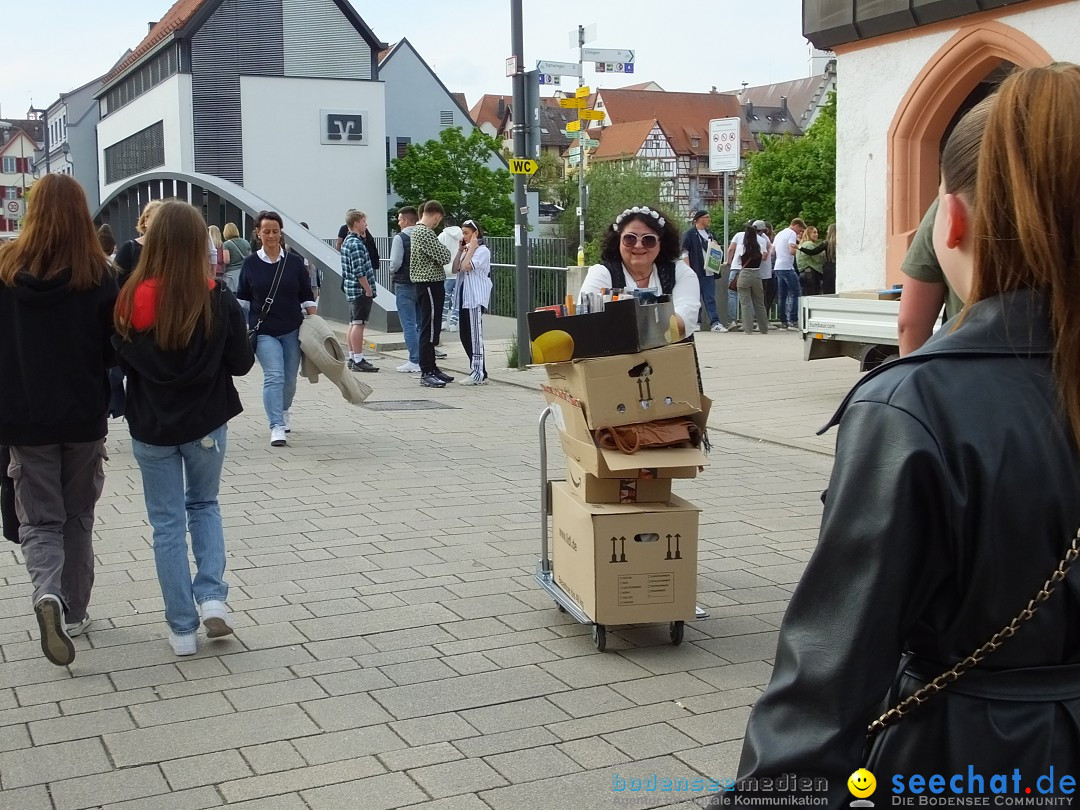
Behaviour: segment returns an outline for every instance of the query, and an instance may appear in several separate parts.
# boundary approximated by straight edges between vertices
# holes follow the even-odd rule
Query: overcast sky
[[[702,92],[737,89],[744,81],[753,86],[803,77],[809,74],[809,47],[801,34],[801,0],[757,0],[734,15],[735,2],[638,0],[591,4],[587,12],[579,0],[524,0],[525,66],[532,68],[537,60],[577,61],[577,50],[568,41],[579,25],[595,25],[596,38],[585,46],[635,50],[635,74],[621,77],[595,73],[589,64],[584,75],[590,87],[616,87],[652,79],[666,90]],[[15,33],[11,25],[0,30],[0,117],[21,117],[30,105],[47,106],[59,96],[106,72],[127,48],[133,48],[147,33],[147,22],[161,18],[174,2],[169,0],[37,0],[20,15],[29,27]],[[505,60],[510,54],[510,0],[420,0],[410,3],[350,1],[381,40],[390,44],[406,36],[451,91],[465,93],[470,107],[485,93],[511,93],[511,82],[505,75]],[[29,24],[30,17],[48,24]]]

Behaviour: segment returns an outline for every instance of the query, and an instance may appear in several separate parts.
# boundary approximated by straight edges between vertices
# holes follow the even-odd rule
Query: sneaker
[[[436,359],[444,359],[447,357],[447,353],[443,351],[437,350],[433,353]]]
[[[459,381],[459,384],[468,386],[472,386],[487,385],[487,379],[478,380],[473,377],[469,376]]]
[[[711,330],[712,332],[723,333],[727,332],[728,329],[718,322],[717,322],[712,325]]]
[[[423,374],[420,381],[421,386],[436,388],[444,388],[446,384],[444,380],[434,374]]]
[[[444,330],[450,332],[458,332],[458,325],[455,321],[443,327]]]
[[[455,377],[444,373],[441,369],[436,369],[433,373],[433,375],[441,380],[445,383],[449,383],[454,381]]]
[[[49,661],[59,666],[71,664],[75,657],[75,649],[66,628],[63,606],[58,596],[51,594],[45,594],[35,603],[34,608],[40,632],[40,641],[42,652]]]
[[[200,605],[202,617],[202,622],[208,638],[218,638],[230,635],[234,632],[230,619],[228,610],[224,602],[219,600],[208,600]]]
[[[287,443],[286,436],[286,431],[283,426],[271,427],[271,438],[270,442],[271,446],[276,447],[286,446]]]
[[[408,360],[407,362],[397,367],[395,371],[402,373],[420,373],[421,369],[419,365]]]
[[[84,633],[89,627],[91,623],[91,619],[88,613],[81,621],[71,624],[66,624],[66,628],[68,635],[72,638],[77,637]]]
[[[366,358],[352,364],[351,370],[355,372],[378,372],[379,368],[367,361]]]
[[[291,416],[289,410],[284,410],[283,413],[284,429],[285,433],[291,433]]]
[[[169,636],[169,642],[176,656],[186,656],[195,654],[197,651],[197,632],[193,632],[181,635],[170,631]]]

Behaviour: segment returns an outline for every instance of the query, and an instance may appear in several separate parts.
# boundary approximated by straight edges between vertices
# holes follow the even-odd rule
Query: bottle
[[[585,263],[584,250],[582,245],[579,245],[577,253],[577,267],[584,267]]]

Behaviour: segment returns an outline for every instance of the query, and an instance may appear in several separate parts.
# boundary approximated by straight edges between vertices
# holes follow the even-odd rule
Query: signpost
[[[579,109],[583,110],[587,105],[587,98],[578,98],[563,98],[559,99],[559,107],[567,109]]]
[[[532,159],[515,157],[510,159],[509,164],[511,174],[531,176],[538,170],[538,162]]]
[[[9,219],[20,219],[23,215],[23,210],[24,202],[20,199],[8,199],[4,201],[4,214]]]
[[[539,60],[536,64],[536,68],[541,74],[581,77],[581,66],[579,63]]]
[[[730,173],[739,169],[741,160],[741,119],[737,117],[713,119],[709,121],[709,172],[724,174],[724,245],[729,243],[729,223]]]
[[[605,119],[605,113],[601,110],[582,110],[579,114],[579,119],[584,120],[601,121]]]

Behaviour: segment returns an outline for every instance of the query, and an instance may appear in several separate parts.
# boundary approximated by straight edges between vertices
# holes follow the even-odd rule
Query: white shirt
[[[794,270],[794,257],[790,250],[791,245],[797,244],[799,237],[793,229],[789,227],[779,232],[776,236],[773,243],[776,255],[774,266],[774,270]]]
[[[687,334],[691,334],[697,325],[700,302],[700,287],[697,276],[685,261],[678,260],[675,269],[675,283],[671,296],[674,310],[683,320]],[[611,274],[607,267],[601,264],[590,266],[581,289],[581,295],[592,293],[600,293],[603,289],[612,287]],[[661,289],[657,268],[654,264],[652,273],[646,286],[655,288],[659,293]],[[630,273],[624,266],[624,271],[627,282],[633,283]]]
[[[735,234],[730,243],[736,245],[731,264],[731,270],[741,270],[744,238],[745,232],[740,232]],[[758,243],[761,249],[762,258],[766,256],[769,248],[769,242],[767,237],[758,233]]]

